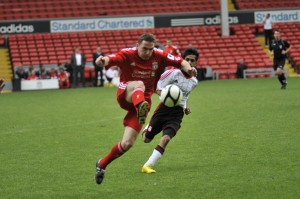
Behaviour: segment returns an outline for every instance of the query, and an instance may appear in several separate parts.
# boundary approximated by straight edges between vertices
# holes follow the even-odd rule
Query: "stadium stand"
[[[300,35],[299,29],[300,31],[300,23],[298,22],[295,22],[291,23],[278,23],[274,25],[274,29],[279,29],[281,32],[281,36],[282,38],[287,40],[292,46],[292,48],[289,54],[290,54],[289,59],[296,68],[299,73],[300,71],[300,43],[299,39]]]
[[[163,1],[159,0],[143,0],[145,1],[121,0],[114,1],[104,0],[99,1],[95,0],[42,0],[38,1],[34,0],[7,0],[0,3],[0,20],[36,19],[51,18],[94,17],[104,15],[126,15],[147,14],[170,13],[190,12],[209,11],[216,11],[220,10],[220,5],[218,0],[190,0],[186,1],[176,0]]]
[[[190,44],[199,49],[201,54],[198,64],[199,67],[211,67],[214,73],[218,73],[219,79],[231,79],[235,78],[236,67],[239,59],[244,58],[245,62],[249,69],[256,68],[269,68],[273,66],[272,62],[256,39],[255,34],[261,33],[262,24],[248,24],[246,25],[235,25],[231,26],[231,36],[227,37],[220,37],[221,31],[219,26],[208,26],[204,27],[194,26],[186,27],[162,28],[134,30],[100,31],[96,32],[60,33],[33,34],[19,35],[9,35],[8,39],[11,58],[14,67],[19,63],[25,65],[52,64],[65,63],[73,52],[75,47],[80,47],[87,58],[87,62],[92,62],[92,55],[96,46],[101,46],[104,53],[108,54],[116,52],[123,48],[135,46],[137,37],[144,32],[149,32],[154,33],[160,43],[165,43],[166,38],[172,38],[173,43],[178,45],[180,49],[184,49]],[[294,65],[300,66],[300,59],[299,53],[300,43],[298,39],[300,32],[299,33],[300,23],[279,23],[274,26],[282,30],[282,37],[288,40],[294,46],[290,54],[290,59]],[[252,77],[262,77],[258,75]]]
[[[256,9],[263,9],[286,8],[293,8],[300,7],[300,1],[298,0],[287,0],[283,1],[281,0],[251,0],[253,1],[245,0],[235,0],[235,4],[237,9],[243,10]]]
[[[87,58],[87,62],[92,62],[92,55],[94,50],[97,46],[101,46],[104,53],[108,54],[116,52],[123,48],[135,46],[137,37],[144,32],[149,32],[154,33],[160,43],[165,43],[166,38],[172,38],[173,44],[177,44],[181,50],[191,44],[200,50],[201,56],[198,63],[198,67],[209,67],[213,69],[213,73],[218,75],[219,79],[231,79],[235,78],[237,63],[240,58],[244,58],[245,62],[249,69],[262,68],[271,68],[272,62],[256,39],[254,35],[263,33],[263,28],[262,24],[246,24],[244,25],[232,25],[230,29],[232,35],[228,37],[220,37],[221,33],[220,26],[201,26],[159,28],[140,30],[124,30],[91,32],[55,33],[16,35],[8,35],[8,42],[9,50],[13,68],[20,62],[25,66],[32,65],[65,63],[73,52],[75,47],[80,47]],[[176,0],[163,1],[159,0],[147,0],[138,2],[135,0],[117,0],[113,1],[107,0],[42,0],[38,1],[34,0],[8,0],[0,2],[0,20],[34,19],[49,18],[70,18],[74,17],[78,18],[105,15],[124,15],[170,13],[176,13],[200,11],[216,11],[220,10],[220,5],[218,0],[190,0],[186,1]],[[298,40],[300,23],[279,24],[274,25],[283,30],[282,37],[287,39],[293,45],[293,49],[290,54],[290,61],[300,69],[300,60],[299,52],[300,44]],[[291,0],[287,1],[273,0],[248,1],[244,0],[236,0],[232,1],[238,9],[243,9],[273,8],[280,7],[300,7],[300,0]],[[5,44],[4,37],[0,37],[0,46]],[[86,71],[86,76],[88,79],[91,75]]]
[[[19,63],[25,65],[52,64],[65,63],[73,52],[75,47],[80,46],[87,58],[87,62],[92,62],[92,55],[94,50],[98,45],[102,47],[103,52],[107,54],[116,52],[123,48],[131,47],[135,45],[138,36],[146,31],[155,34],[160,43],[165,43],[166,38],[172,38],[173,43],[179,45],[180,49],[184,49],[190,44],[199,49],[201,54],[198,64],[199,67],[212,67],[214,73],[218,73],[220,79],[234,79],[235,75],[237,63],[240,58],[244,58],[245,62],[249,68],[264,68],[273,66],[271,60],[269,59],[256,39],[254,34],[258,27],[255,25],[240,25],[231,27],[233,35],[228,37],[220,37],[221,31],[219,26],[210,26],[204,27],[194,26],[188,27],[160,28],[140,30],[99,31],[95,32],[61,33],[34,34],[18,35],[11,35],[8,37],[10,50],[12,61],[14,67]]]
[[[5,40],[4,36],[0,35],[0,46],[4,46],[5,42]]]

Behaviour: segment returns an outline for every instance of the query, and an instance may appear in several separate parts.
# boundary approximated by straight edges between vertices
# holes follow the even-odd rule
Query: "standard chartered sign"
[[[71,32],[86,31],[109,30],[132,29],[137,29],[154,28],[154,17],[152,16],[146,16],[142,17],[137,17],[115,18],[111,18],[91,19],[69,20],[59,20],[51,21],[50,24],[51,32]]]
[[[284,10],[280,11],[258,11],[254,12],[255,16],[255,23],[262,23],[265,18],[267,13],[270,13],[272,21],[273,22],[275,23],[280,22],[296,22],[300,21],[300,10]]]

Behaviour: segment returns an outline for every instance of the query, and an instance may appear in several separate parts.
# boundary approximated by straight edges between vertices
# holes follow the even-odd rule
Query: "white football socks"
[[[154,165],[162,156],[162,155],[158,150],[154,149],[152,155],[150,156],[148,160],[144,165],[145,166],[149,165],[154,166]]]

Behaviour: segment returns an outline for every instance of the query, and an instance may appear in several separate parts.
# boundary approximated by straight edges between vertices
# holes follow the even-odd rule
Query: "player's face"
[[[172,44],[171,40],[167,40],[167,42],[166,42],[168,46],[171,46]]]
[[[274,36],[275,39],[278,40],[280,39],[280,32],[275,31]]]
[[[144,60],[148,60],[151,56],[153,52],[154,46],[155,44],[152,42],[142,41],[142,43],[140,44],[138,44],[138,53],[139,57],[143,59]]]
[[[186,61],[190,63],[189,64],[193,67],[196,67],[196,62],[197,64],[196,57],[195,55],[187,55],[185,58]]]

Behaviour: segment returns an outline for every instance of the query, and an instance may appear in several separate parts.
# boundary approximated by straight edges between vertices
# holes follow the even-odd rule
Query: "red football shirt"
[[[60,80],[64,80],[62,81],[68,80],[68,73],[64,71],[65,72],[60,73],[58,76],[59,81]]]
[[[135,46],[134,48],[128,48],[122,50],[116,54],[110,55],[108,56],[110,60],[109,65],[105,68],[107,69],[111,67],[116,65],[120,67],[121,71],[120,78],[120,82],[138,81],[137,80],[143,81],[146,88],[145,91],[145,98],[150,98],[154,91],[161,74],[164,72],[166,66],[174,66],[180,69],[183,59],[179,56],[175,56],[165,53],[158,49],[154,49],[152,55],[149,60],[145,60],[141,59],[138,55],[138,50]]]
[[[169,53],[175,56],[179,56],[180,54],[178,50],[175,46],[165,46],[164,51],[165,53]]]

